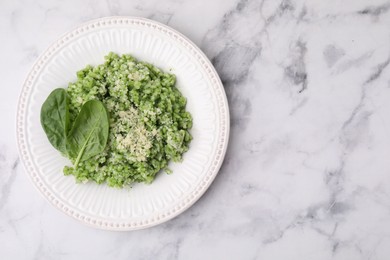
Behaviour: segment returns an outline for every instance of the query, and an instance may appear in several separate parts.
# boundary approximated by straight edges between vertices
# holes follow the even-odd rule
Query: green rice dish
[[[177,162],[181,162],[183,153],[187,151],[192,138],[188,130],[192,127],[192,118],[190,113],[186,111],[186,100],[175,85],[176,80],[175,75],[164,72],[152,65],[144,62],[138,61],[133,56],[110,53],[105,57],[105,63],[95,67],[89,66],[77,73],[77,81],[70,83],[66,91],[69,97],[69,113],[70,121],[74,121],[84,103],[90,100],[99,100],[105,105],[109,115],[109,132],[107,145],[101,153],[81,162],[75,167],[65,166],[64,175],[74,175],[78,182],[86,182],[91,180],[100,184],[105,182],[112,187],[122,187],[137,182],[151,183],[161,169],[170,174],[167,167],[170,160]],[[71,159],[73,164],[75,159]]]

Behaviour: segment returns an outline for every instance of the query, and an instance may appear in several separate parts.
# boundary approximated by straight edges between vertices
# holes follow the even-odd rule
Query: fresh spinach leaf
[[[51,93],[48,97],[43,104],[41,108],[40,118],[41,124],[46,134],[49,141],[53,147],[60,151],[63,155],[67,155],[66,142],[66,137],[68,133],[70,127],[69,110],[69,98],[65,90],[66,89],[58,88],[51,92]]]
[[[83,105],[80,112],[75,121],[67,137],[66,147],[69,155],[72,159],[75,159],[74,166],[76,168],[80,162],[88,159],[102,152],[106,146],[109,132],[109,118],[108,113],[103,103],[97,100],[90,100]]]

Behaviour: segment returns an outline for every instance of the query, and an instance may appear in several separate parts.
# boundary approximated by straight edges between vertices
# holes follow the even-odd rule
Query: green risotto
[[[138,61],[133,56],[110,53],[105,57],[105,63],[95,67],[89,66],[77,73],[77,81],[70,83],[66,90],[69,100],[69,121],[74,122],[82,107],[87,101],[98,100],[103,103],[108,113],[109,130],[107,144],[102,152],[78,163],[74,167],[65,166],[64,171],[65,175],[74,175],[78,182],[86,182],[90,180],[100,184],[105,182],[111,187],[121,187],[136,182],[151,183],[160,170],[171,173],[167,167],[170,160],[177,162],[181,161],[183,153],[187,151],[192,138],[188,130],[192,127],[192,118],[190,113],[186,111],[186,100],[175,85],[175,75],[164,72],[152,65],[144,62]],[[76,158],[69,158],[75,164]]]

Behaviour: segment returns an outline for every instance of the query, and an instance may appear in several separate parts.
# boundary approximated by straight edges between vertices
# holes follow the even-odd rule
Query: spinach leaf
[[[109,120],[108,113],[103,103],[97,100],[90,100],[83,105],[80,112],[75,121],[67,137],[66,148],[70,157],[75,160],[74,167],[77,168],[79,162],[86,160],[102,152],[106,146],[109,132]]]
[[[70,124],[69,113],[69,98],[65,90],[66,89],[58,88],[51,92],[51,93],[48,97],[43,104],[41,108],[40,118],[41,124],[46,134],[49,141],[53,147],[60,151],[63,155],[67,155],[66,144],[66,137],[68,133]]]

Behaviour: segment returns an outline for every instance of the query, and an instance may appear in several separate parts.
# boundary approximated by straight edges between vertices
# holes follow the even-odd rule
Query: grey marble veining
[[[390,1],[371,1],[237,0],[193,1],[183,0],[87,1],[8,0],[0,2],[0,74],[2,79],[0,101],[2,123],[0,129],[0,259],[301,259],[389,259],[390,249]],[[228,97],[231,115],[231,136],[226,158],[219,174],[209,190],[195,205],[175,219],[154,228],[133,232],[117,233],[91,229],[66,216],[47,203],[32,186],[19,160],[15,140],[15,115],[18,96],[25,76],[39,54],[64,32],[84,21],[108,15],[130,15],[151,18],[176,28],[198,44],[214,64],[223,82]]]

